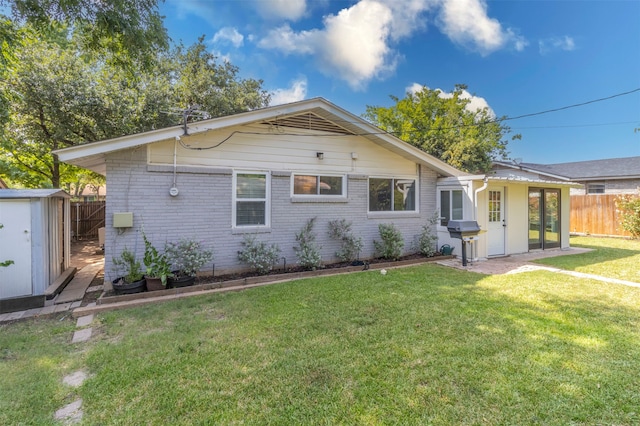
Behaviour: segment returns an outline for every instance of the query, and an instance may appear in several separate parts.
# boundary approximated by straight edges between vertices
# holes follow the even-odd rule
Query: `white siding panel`
[[[367,175],[416,175],[416,163],[408,160],[361,137],[295,129],[289,129],[284,133],[280,133],[276,130],[269,133],[268,127],[239,127],[229,131],[213,131],[198,135],[181,137],[181,142],[193,149],[177,145],[177,164],[217,167],[227,167],[251,169],[284,170],[308,172],[360,173]],[[166,140],[148,146],[149,164],[173,164],[175,140]],[[324,152],[324,160],[318,160],[316,152]],[[357,153],[358,159],[353,161],[351,153]],[[212,147],[223,141],[220,146],[210,149],[201,149]]]

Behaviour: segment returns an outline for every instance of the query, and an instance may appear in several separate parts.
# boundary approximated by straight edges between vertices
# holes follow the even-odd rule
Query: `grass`
[[[615,238],[583,237],[572,237],[570,243],[572,247],[580,247],[593,249],[593,251],[582,254],[541,259],[535,262],[563,269],[598,275],[635,282],[640,282],[640,240],[634,240]]]
[[[48,424],[54,411],[77,396],[83,397],[84,424],[435,424],[536,424],[553,425],[640,424],[640,289],[613,285],[542,271],[510,275],[488,276],[431,265],[391,270],[384,276],[374,271],[286,283],[239,292],[206,296],[99,315],[94,322],[94,338],[81,346],[69,344],[73,328],[69,320],[38,321],[2,326],[0,337],[0,359],[0,424]],[[58,383],[73,368],[85,367],[92,375],[79,390],[68,390]],[[43,374],[30,366],[47,365]],[[37,401],[32,415],[25,407]],[[44,381],[44,390],[30,384]],[[9,388],[5,387],[5,377],[11,377]]]

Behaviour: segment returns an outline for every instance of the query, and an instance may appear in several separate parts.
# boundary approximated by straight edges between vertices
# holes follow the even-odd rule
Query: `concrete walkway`
[[[573,271],[564,270],[531,262],[535,260],[550,257],[579,254],[591,251],[591,249],[577,248],[570,248],[568,249],[560,249],[540,251],[536,251],[522,254],[493,258],[483,261],[473,262],[469,262],[466,267],[462,266],[461,258],[443,260],[436,263],[446,266],[489,275],[523,273],[538,270],[546,270],[552,272],[609,283],[623,285],[640,288],[640,283]]]

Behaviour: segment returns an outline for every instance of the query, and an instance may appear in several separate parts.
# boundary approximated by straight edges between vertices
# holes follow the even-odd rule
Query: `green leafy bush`
[[[314,270],[321,266],[322,259],[320,251],[321,247],[315,242],[316,234],[312,231],[317,218],[315,217],[308,220],[300,232],[296,233],[296,240],[298,244],[294,249],[300,266],[306,269]]]
[[[148,278],[160,278],[163,286],[166,286],[167,278],[173,276],[171,272],[171,264],[166,254],[158,252],[158,251],[147,238],[143,231],[143,238],[145,246],[145,251],[143,259],[143,262],[146,268],[145,276]]]
[[[631,234],[635,238],[640,238],[640,197],[636,196],[625,195],[618,198],[616,201],[617,210],[621,215],[621,219],[620,226]]]
[[[437,223],[439,219],[439,212],[436,211],[428,220],[427,224],[422,226],[420,234],[417,237],[415,243],[415,249],[424,256],[431,257],[437,253],[437,245],[438,237],[434,231],[434,227]]]
[[[122,277],[126,283],[133,283],[143,279],[143,271],[141,262],[137,260],[135,254],[125,247],[120,256],[116,258],[114,256],[113,261],[114,269],[119,277]]]
[[[193,239],[184,238],[176,242],[168,242],[165,246],[165,251],[168,261],[174,269],[178,271],[179,276],[196,276],[197,272],[201,270],[204,265],[210,261],[213,257],[212,251],[205,248],[202,243]]]
[[[379,256],[385,259],[396,260],[401,257],[404,246],[404,239],[399,229],[393,224],[380,224],[378,225],[381,241],[374,240],[374,247]]]
[[[331,238],[339,240],[341,244],[341,248],[335,254],[341,261],[350,262],[356,261],[363,246],[363,242],[361,237],[356,237],[351,229],[352,223],[347,221],[346,219],[336,219],[328,223],[329,227],[329,235]]]
[[[249,265],[259,274],[263,275],[271,271],[273,267],[279,260],[281,251],[279,247],[275,244],[268,245],[262,241],[258,241],[254,235],[245,235],[242,245],[245,246],[243,250],[238,252],[238,258],[240,261]]]

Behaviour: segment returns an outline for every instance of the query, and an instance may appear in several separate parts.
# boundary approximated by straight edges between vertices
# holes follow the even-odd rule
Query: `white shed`
[[[70,195],[60,189],[33,189],[29,190],[11,189],[0,189],[0,262],[12,261],[13,263],[5,267],[0,267],[0,313],[45,306],[45,291],[69,268],[70,254]]]

